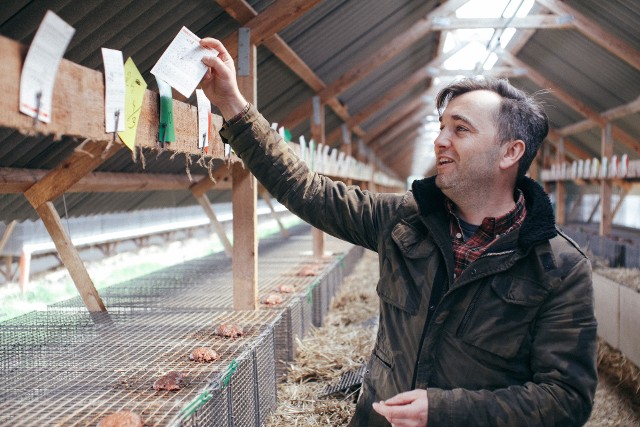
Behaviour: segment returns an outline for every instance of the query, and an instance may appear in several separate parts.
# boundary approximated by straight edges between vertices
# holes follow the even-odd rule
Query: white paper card
[[[207,70],[207,66],[201,62],[203,57],[212,55],[217,57],[218,53],[215,49],[207,49],[199,45],[200,38],[185,27],[183,27],[154,66],[151,71],[156,77],[162,79],[188,99],[202,79]]]
[[[198,112],[198,148],[202,149],[209,146],[209,120],[211,109],[211,104],[209,100],[202,89],[196,89],[196,93]]]
[[[125,130],[125,101],[126,89],[123,56],[121,51],[106,48],[102,48],[102,54],[105,73],[105,128],[107,133]],[[116,119],[116,111],[119,117]],[[117,120],[117,130],[116,127],[116,122]]]
[[[35,118],[38,111],[38,119],[46,123],[50,123],[51,117],[53,88],[58,67],[69,43],[76,30],[51,11],[47,11],[43,20],[35,35],[25,59],[21,75],[20,86],[20,112]]]

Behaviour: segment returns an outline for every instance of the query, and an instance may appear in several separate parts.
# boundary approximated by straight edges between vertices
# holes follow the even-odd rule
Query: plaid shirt
[[[465,241],[460,221],[454,212],[454,206],[452,202],[447,199],[447,206],[450,216],[450,233],[452,241],[455,265],[454,274],[454,280],[458,278],[463,271],[472,263],[482,255],[500,236],[516,229],[520,227],[526,216],[526,210],[524,197],[522,191],[518,190],[518,197],[515,208],[503,216],[497,218],[493,217],[485,217],[476,231],[469,239]]]

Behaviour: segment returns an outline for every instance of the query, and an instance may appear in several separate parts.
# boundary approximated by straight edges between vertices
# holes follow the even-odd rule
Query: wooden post
[[[352,148],[351,133],[346,123],[341,125],[341,135],[342,141],[341,139],[342,144],[341,146],[342,150],[345,154],[345,158],[351,157],[353,152]],[[348,185],[352,185],[352,178],[348,177],[344,182]]]
[[[566,189],[565,184],[564,177],[562,177],[556,181],[556,223],[561,225],[565,223],[566,205]],[[564,138],[560,138],[557,151],[557,155],[556,160],[559,165],[563,164],[565,160],[564,147]]]
[[[325,143],[325,135],[324,126],[325,122],[324,113],[324,105],[322,104],[319,96],[314,96],[312,100],[313,112],[311,120],[311,135],[317,146]],[[324,255],[324,233],[314,227],[312,229],[313,251],[313,256],[316,258],[322,258]]]
[[[599,230],[599,234],[603,236],[611,234],[612,222],[611,198],[612,192],[612,180],[607,178],[607,174],[604,174],[604,176],[601,180],[600,194],[601,204],[601,210]],[[605,156],[610,162],[613,152],[613,146],[612,125],[608,121],[602,129],[601,155],[604,160]]]
[[[233,249],[233,305],[235,310],[256,310],[258,306],[258,265],[257,214],[256,210],[257,198],[257,181],[240,162],[235,162],[232,166],[232,188],[233,234],[234,238]],[[257,47],[250,43],[250,32],[248,28],[240,28],[238,32],[238,84],[241,92],[246,100],[257,106]]]

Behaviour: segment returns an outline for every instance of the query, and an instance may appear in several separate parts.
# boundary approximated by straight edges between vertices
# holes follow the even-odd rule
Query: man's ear
[[[514,164],[516,165],[524,154],[526,146],[524,141],[519,139],[517,140],[513,140],[506,143],[503,146],[502,154],[499,167],[504,170],[511,168]]]

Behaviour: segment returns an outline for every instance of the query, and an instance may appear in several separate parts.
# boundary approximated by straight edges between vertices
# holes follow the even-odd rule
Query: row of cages
[[[610,267],[640,268],[640,241],[633,239],[625,239],[615,236],[602,236],[590,229],[574,225],[572,226],[563,226],[564,231],[568,233],[572,239],[576,241],[581,248],[602,259],[605,259]]]
[[[627,179],[640,178],[640,160],[629,160],[627,154],[623,154],[619,159],[617,155],[613,155],[610,160],[606,157],[581,160],[575,160],[571,163],[565,162],[553,164],[550,169],[541,170],[541,181],[569,180],[584,179]]]
[[[0,370],[4,385],[0,393],[0,425],[26,426],[39,425],[94,425],[111,413],[124,410],[138,413],[147,425],[194,426],[263,426],[277,403],[277,382],[285,378],[288,367],[295,359],[296,345],[311,329],[322,325],[330,304],[342,281],[362,254],[362,248],[353,247],[345,253],[326,262],[320,274],[310,278],[300,278],[306,285],[277,307],[266,307],[253,311],[236,311],[205,305],[198,306],[157,304],[144,308],[134,308],[128,303],[118,307],[117,298],[108,313],[90,313],[71,303],[52,305],[48,311],[31,313],[0,323]],[[177,391],[160,391],[155,389],[159,376],[178,371],[184,376],[183,386]],[[190,357],[197,346],[213,349],[218,358],[208,363],[195,363]],[[215,334],[216,326],[224,323],[240,325],[244,331],[240,336],[225,338]],[[132,284],[128,283],[123,292],[131,292]]]

